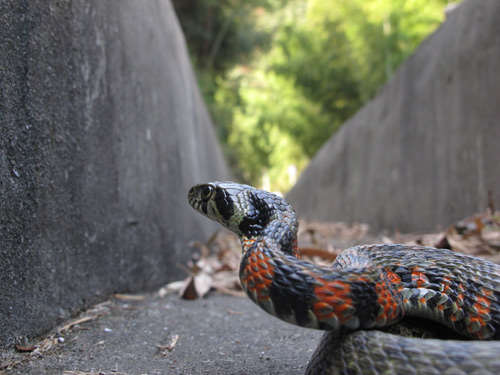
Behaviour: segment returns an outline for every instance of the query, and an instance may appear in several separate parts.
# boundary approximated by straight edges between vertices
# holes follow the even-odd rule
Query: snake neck
[[[240,238],[243,254],[253,251],[256,248],[266,248],[270,254],[276,254],[274,255],[285,254],[290,255],[296,258],[300,258],[297,243],[297,236],[298,224],[295,213],[289,206],[289,210],[274,212],[272,216],[272,220],[256,235],[241,235]]]

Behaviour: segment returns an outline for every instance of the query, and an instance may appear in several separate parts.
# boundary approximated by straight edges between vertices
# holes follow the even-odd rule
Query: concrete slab
[[[11,370],[5,371],[6,375],[70,374],[78,374],[77,371],[110,374],[114,372],[130,375],[189,374],[303,374],[307,363],[323,332],[297,327],[283,322],[263,312],[248,299],[211,294],[208,298],[194,301],[181,300],[178,296],[172,295],[162,298],[149,297],[142,302],[112,302],[107,315],[74,328],[64,336],[64,343],[58,344],[55,349],[38,359],[34,359]],[[162,355],[156,345],[168,344],[174,334],[179,336],[178,341],[173,350]],[[27,355],[11,352],[4,352],[4,359]]]
[[[87,1],[1,0],[0,6],[0,347],[6,347],[43,333],[82,309],[107,298],[111,293],[150,290],[183,276],[183,271],[176,264],[186,264],[192,249],[187,245],[190,240],[205,240],[215,228],[214,224],[193,213],[186,200],[187,189],[197,182],[226,178],[229,174],[210,119],[199,92],[181,30],[170,2],[155,0],[140,2],[132,0]]]

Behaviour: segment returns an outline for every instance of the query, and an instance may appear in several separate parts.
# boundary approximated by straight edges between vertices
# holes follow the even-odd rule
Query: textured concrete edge
[[[133,1],[11,1],[1,2],[0,48],[2,132],[0,142],[0,231],[0,346],[8,346],[44,332],[81,309],[103,299],[113,292],[148,290],[185,275],[179,265],[189,259],[192,249],[188,247],[189,240],[206,238],[215,227],[193,213],[186,201],[186,193],[189,186],[201,180],[227,178],[229,173],[216,140],[210,119],[202,101],[187,54],[184,40],[170,2],[150,1],[147,5]]]

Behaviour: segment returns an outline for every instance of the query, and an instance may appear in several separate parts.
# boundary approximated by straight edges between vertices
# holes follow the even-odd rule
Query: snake
[[[232,231],[239,237],[242,247],[239,277],[243,289],[251,300],[266,312],[282,320],[299,326],[326,331],[306,368],[306,374],[500,374],[500,266],[484,259],[452,251],[417,245],[391,244],[360,245],[343,250],[329,267],[320,266],[301,259],[297,243],[298,219],[293,207],[283,198],[275,194],[243,184],[217,181],[193,186],[188,193],[188,202],[197,211]],[[383,331],[389,327],[413,318],[445,327],[459,336],[453,339],[408,337]]]

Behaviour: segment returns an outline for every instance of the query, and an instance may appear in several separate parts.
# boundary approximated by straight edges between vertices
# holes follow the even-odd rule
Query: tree
[[[394,73],[398,67],[414,50],[423,39],[443,21],[446,0],[205,0],[175,0],[198,72],[203,92],[218,128],[218,133],[230,162],[237,174],[245,181],[257,185],[269,180],[271,189],[286,191],[294,182],[288,175],[288,170],[301,170],[326,140],[375,93]]]

